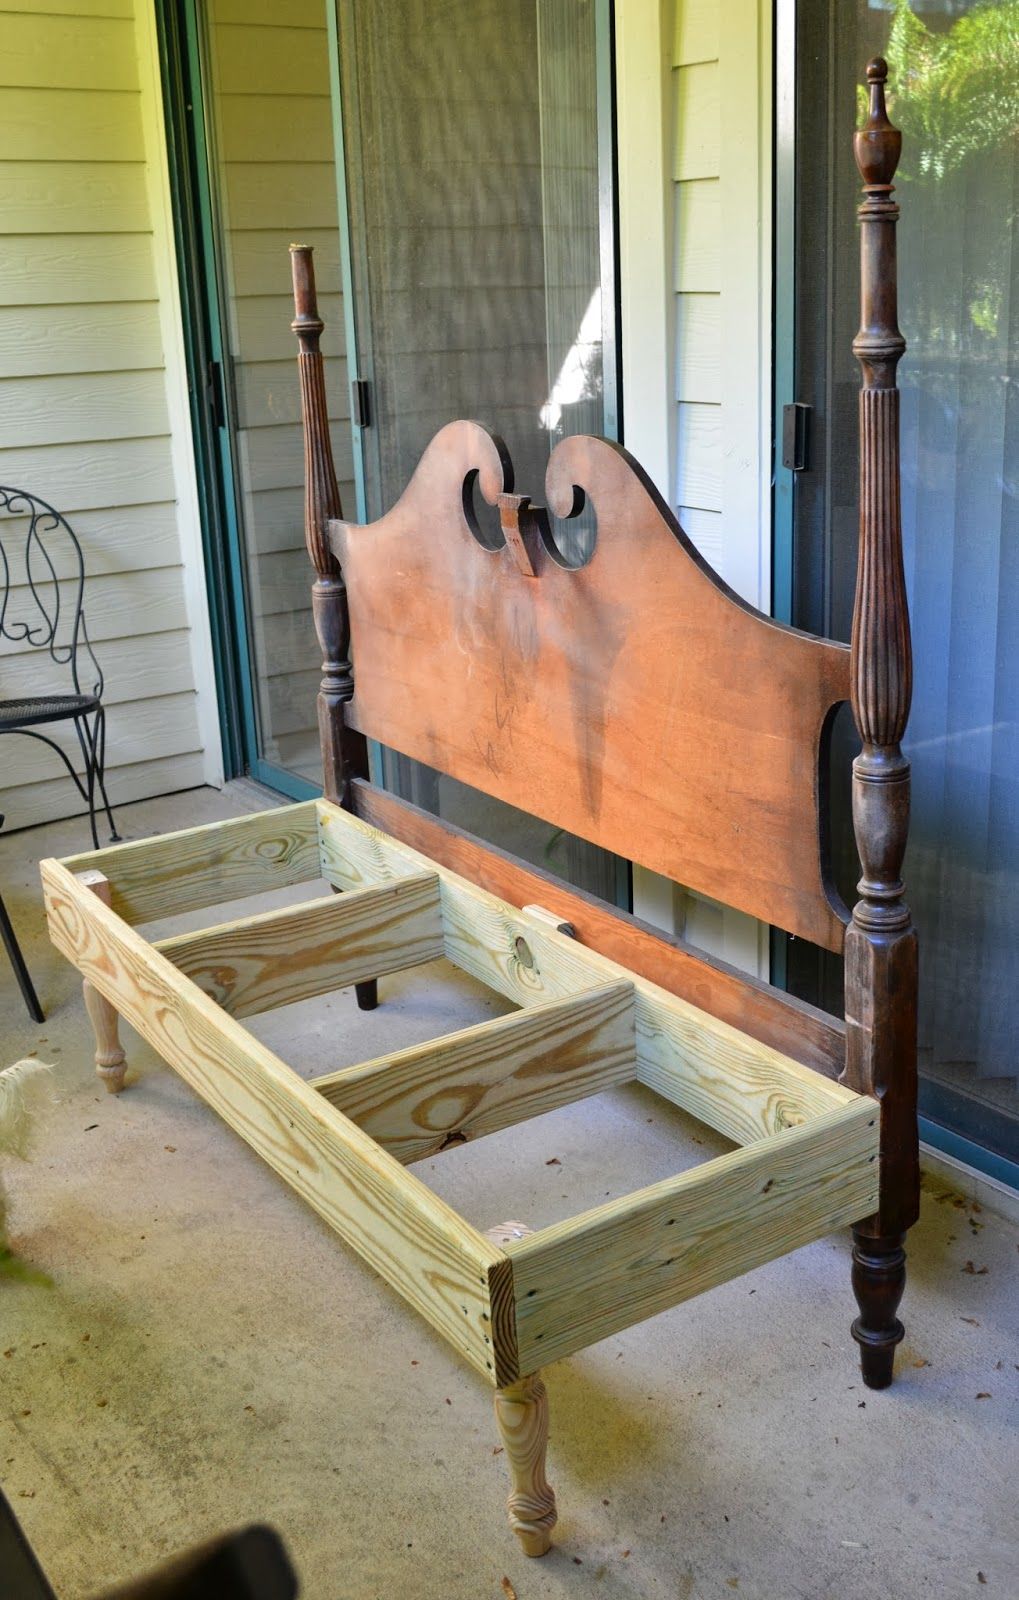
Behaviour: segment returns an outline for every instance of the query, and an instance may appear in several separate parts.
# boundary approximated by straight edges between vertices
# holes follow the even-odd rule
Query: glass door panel
[[[340,0],[338,11],[347,197],[352,253],[358,377],[368,384],[370,426],[354,429],[364,465],[364,515],[374,520],[396,501],[433,434],[453,418],[476,417],[508,443],[519,489],[540,501],[548,457],[557,439],[574,432],[615,433],[615,301],[608,3],[604,0],[465,0],[454,6],[418,0],[395,6]],[[416,802],[616,902],[627,895],[626,866],[605,853],[388,751],[384,759],[385,781]],[[580,561],[589,552],[594,531],[590,520],[570,527],[569,557]]]
[[[811,470],[797,476],[794,505],[794,622],[848,638],[856,557],[857,368],[849,349],[858,324],[856,205],[860,185],[846,131],[861,101],[860,77],[868,56],[881,53],[889,60],[889,111],[905,137],[898,186],[901,325],[909,347],[900,368],[905,560],[914,631],[915,689],[907,749],[913,766],[913,811],[905,882],[921,938],[921,1108],[930,1118],[1008,1161],[1019,1161],[1019,597],[1019,7],[1015,0],[901,0],[894,6],[832,0],[797,8],[796,273],[796,398],[814,406]]]
[[[237,581],[243,592],[253,691],[254,728],[249,729],[249,765],[270,783],[296,778],[321,786],[315,702],[321,666],[309,600],[312,574],[304,546],[303,507],[304,465],[288,249],[293,240],[314,244],[320,303],[328,328],[327,391],[344,506],[355,506],[345,354],[338,212],[325,0],[285,0],[253,11],[234,0],[207,0],[200,10],[212,234],[224,354],[220,402],[224,427],[230,432],[239,553]]]

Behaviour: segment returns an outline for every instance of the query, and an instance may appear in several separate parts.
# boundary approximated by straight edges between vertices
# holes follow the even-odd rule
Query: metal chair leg
[[[110,828],[110,842],[119,842],[121,837],[117,831],[105,787],[105,709],[101,706],[97,715],[98,729],[98,760],[96,770],[96,776]]]
[[[45,1018],[13,927],[1,896],[0,898],[0,933],[28,1010],[34,1021],[41,1024]]]

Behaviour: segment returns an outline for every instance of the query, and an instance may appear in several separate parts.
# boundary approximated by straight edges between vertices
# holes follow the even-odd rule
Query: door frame
[[[225,778],[247,775],[296,801],[319,796],[322,788],[265,759],[262,754],[255,666],[251,644],[250,611],[235,444],[236,415],[229,368],[212,162],[212,139],[204,65],[200,0],[156,0],[156,18],[185,359]]]

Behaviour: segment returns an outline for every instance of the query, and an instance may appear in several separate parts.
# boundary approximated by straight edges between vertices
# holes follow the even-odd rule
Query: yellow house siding
[[[67,515],[82,541],[86,565],[85,615],[106,677],[108,787],[113,804],[202,782],[205,772],[195,692],[194,629],[185,590],[175,473],[168,416],[165,329],[154,262],[150,132],[158,123],[142,96],[154,94],[151,76],[140,71],[138,37],[131,0],[48,0],[5,5],[0,1],[0,422],[0,481],[35,492]],[[3,744],[4,786],[0,807],[11,827],[81,811],[81,802],[54,755],[35,741],[9,736]],[[0,651],[0,696],[11,697],[65,684],[45,655],[5,641]],[[73,753],[73,731],[57,727],[55,736]]]
[[[719,0],[677,0],[673,54],[674,128],[676,343],[676,495],[678,516],[708,560],[723,567],[720,306],[720,125]]]

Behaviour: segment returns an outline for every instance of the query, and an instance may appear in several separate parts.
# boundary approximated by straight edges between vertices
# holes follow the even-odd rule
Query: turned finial
[[[295,313],[291,326],[297,338],[305,450],[305,530],[308,553],[319,579],[338,577],[339,567],[327,544],[326,524],[342,515],[329,432],[323,361],[320,349],[320,338],[324,325],[318,312],[312,247],[293,243],[290,247]]]
[[[869,107],[866,125],[854,135],[854,152],[859,170],[868,189],[883,189],[890,190],[901,153],[901,132],[892,125],[887,114],[885,99],[885,87],[888,71],[887,64],[883,58],[875,57],[868,63],[866,72],[869,94]]]

